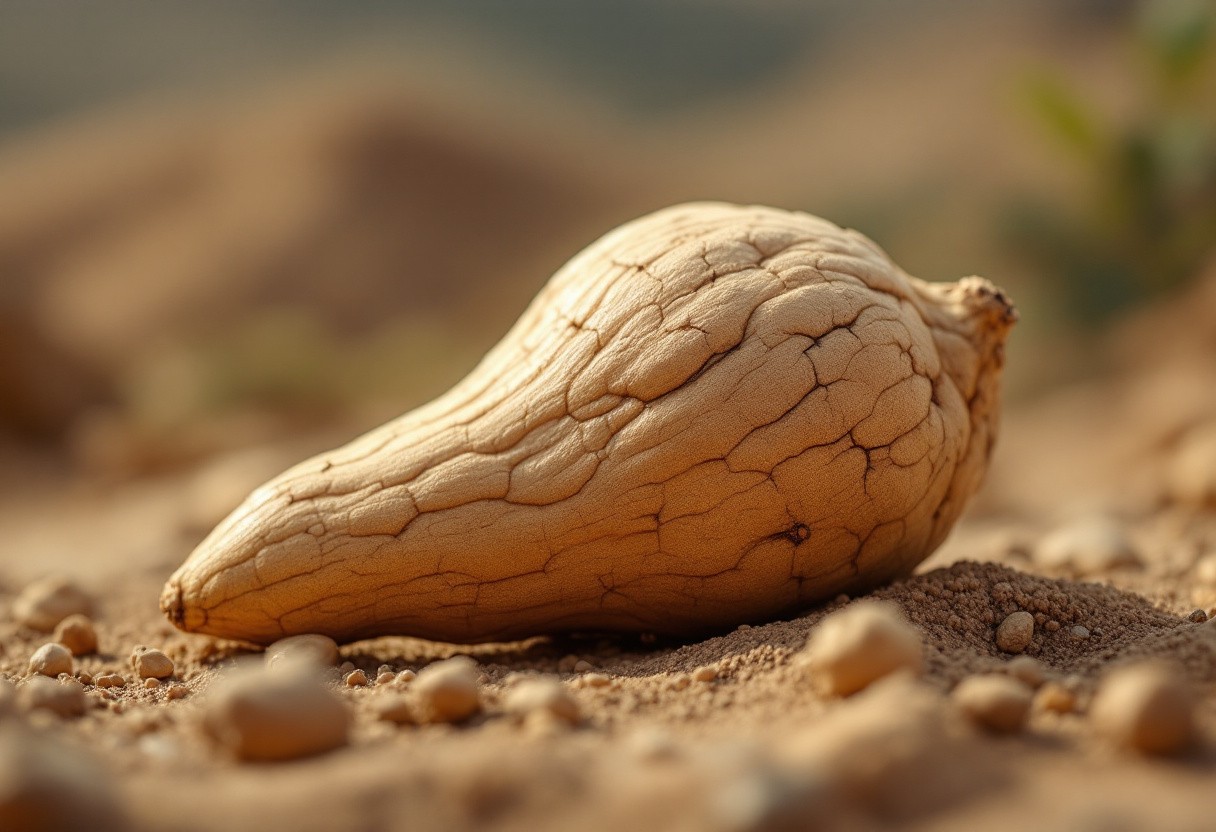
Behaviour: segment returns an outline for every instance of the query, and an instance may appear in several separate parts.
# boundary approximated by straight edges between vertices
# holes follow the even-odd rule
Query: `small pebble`
[[[1195,609],[1188,615],[1187,620],[1193,623],[1205,623],[1208,619],[1208,614],[1202,609]]]
[[[54,630],[54,641],[63,645],[75,656],[82,656],[96,652],[98,645],[97,635],[93,623],[89,617],[80,613],[76,613],[68,616],[58,623]]]
[[[354,670],[356,666],[350,660],[344,661],[338,667],[340,674],[344,676]]]
[[[579,673],[583,673],[590,672],[595,670],[595,665],[584,659],[580,659],[573,667],[574,672]]]
[[[1018,732],[1023,727],[1032,703],[1032,690],[1017,679],[998,674],[983,674],[966,678],[955,688],[952,697],[963,713],[979,726],[992,732],[1005,734]]]
[[[1077,705],[1077,698],[1075,693],[1062,685],[1055,682],[1045,682],[1035,695],[1034,704],[1036,709],[1062,714],[1075,712]]]
[[[54,736],[42,732],[34,733],[19,724],[0,725],[0,828],[10,832],[49,832],[61,830],[88,830],[92,832],[114,832],[136,828],[137,824],[124,815],[121,797],[105,767],[96,762],[87,750],[58,741]]]
[[[337,643],[330,637],[318,634],[302,634],[283,638],[273,643],[265,650],[265,660],[267,667],[275,667],[285,663],[290,663],[298,661],[312,664],[319,667],[333,667],[338,663],[339,655]]]
[[[655,727],[641,727],[625,737],[624,743],[628,752],[637,759],[644,762],[655,762],[674,759],[680,755],[680,749],[673,737],[661,728]]]
[[[161,683],[159,679],[154,677],[149,677],[144,679],[143,687],[150,690],[158,688]]]
[[[91,685],[93,682],[93,676],[87,671],[82,669],[78,669],[75,674],[78,681],[85,685]]]
[[[1116,569],[1138,566],[1140,562],[1136,550],[1120,525],[1105,517],[1095,517],[1077,521],[1054,531],[1043,538],[1034,549],[1034,558],[1040,565],[1082,576],[1101,575]]]
[[[138,646],[131,655],[131,662],[134,670],[139,677],[145,679],[150,678],[163,679],[171,677],[174,672],[174,664],[165,654],[158,650],[144,646]]]
[[[1029,656],[1020,655],[1009,661],[1005,666],[1005,670],[1008,674],[1022,682],[1032,689],[1037,689],[1044,683],[1046,676],[1043,666],[1039,661]]]
[[[721,757],[721,770],[703,797],[709,817],[714,817],[718,830],[805,830],[823,828],[829,810],[825,809],[830,788],[825,778],[812,773],[795,778],[770,766],[758,765],[744,759],[738,751],[729,747],[715,755]]]
[[[367,685],[368,681],[367,677],[364,671],[360,669],[356,669],[346,674],[343,680],[348,687],[357,687]]]
[[[826,783],[836,793],[864,807],[905,805],[909,794],[919,794],[926,784],[940,783],[942,760],[953,759],[961,742],[953,714],[936,689],[906,674],[891,674],[855,696],[829,706],[823,716],[800,726],[796,720],[784,725],[772,741],[783,758],[794,764],[801,776]],[[967,782],[968,766],[952,767],[951,783]],[[874,828],[877,823],[873,820],[859,828]],[[799,824],[791,829],[808,828]]]
[[[443,722],[454,723],[464,721],[480,711],[481,707],[477,664],[471,659],[463,655],[426,666],[419,674],[411,687],[416,697],[420,718],[427,722]]]
[[[1102,681],[1089,711],[1094,729],[1118,746],[1152,755],[1172,755],[1186,750],[1195,743],[1197,732],[1194,716],[1195,698],[1176,668],[1154,662],[1144,662],[1115,669]]]
[[[1216,586],[1216,554],[1205,556],[1198,561],[1195,568],[1195,576],[1197,581],[1208,586]]]
[[[1014,654],[1020,654],[1030,645],[1033,635],[1035,621],[1032,614],[1023,610],[1018,610],[1007,616],[997,628],[995,638],[997,646],[1004,652]]]
[[[125,686],[126,682],[125,678],[119,674],[110,672],[100,674],[94,678],[94,684],[100,688],[113,688]]]
[[[802,661],[827,693],[844,696],[858,692],[877,680],[896,671],[908,671],[919,675],[923,666],[921,638],[918,631],[907,622],[898,607],[888,603],[862,600],[829,615],[812,631],[804,650]]]
[[[152,760],[165,763],[172,763],[181,759],[183,755],[183,750],[180,743],[162,734],[151,734],[140,737],[137,746],[143,755]]]
[[[693,681],[701,683],[713,682],[718,676],[717,669],[712,666],[702,666],[695,669],[692,674]]]
[[[542,711],[566,723],[577,725],[582,719],[577,701],[557,678],[549,677],[535,677],[524,680],[509,690],[504,702],[504,708],[507,713],[520,717],[525,717],[531,714]]]
[[[208,735],[238,759],[253,761],[282,761],[318,754],[347,744],[353,719],[351,709],[310,670],[302,667],[290,672],[282,670],[274,672],[261,668],[240,668],[217,682],[209,692],[206,700],[203,724]]]
[[[595,672],[586,674],[580,678],[581,683],[587,687],[598,688],[610,686],[612,679],[608,674]]]
[[[84,714],[86,702],[83,686],[73,679],[62,683],[44,676],[34,676],[25,682],[20,689],[20,701],[26,710],[40,710],[47,711],[63,718],[74,718]]]
[[[1177,502],[1202,507],[1216,507],[1216,421],[1210,421],[1192,428],[1183,435],[1178,444],[1167,470],[1167,483],[1170,494]]]
[[[417,722],[412,704],[406,696],[397,694],[387,697],[376,705],[376,714],[378,719],[400,725],[414,724]]]
[[[1091,636],[1089,629],[1081,625],[1074,625],[1069,632],[1070,636],[1075,640],[1086,640]]]
[[[1080,674],[1075,673],[1065,676],[1062,682],[1063,686],[1075,693],[1082,690],[1085,685],[1085,677]]]
[[[18,622],[33,629],[44,632],[52,632],[61,621],[73,614],[90,614],[93,605],[91,597],[72,581],[61,577],[49,577],[28,584],[13,604],[13,613]]]
[[[379,672],[375,680],[376,685],[385,685],[391,683],[396,680],[397,676],[391,670]]]
[[[168,686],[165,692],[165,698],[168,700],[179,700],[185,697],[189,693],[188,688],[180,684],[175,684]]]
[[[72,655],[68,649],[60,644],[52,642],[41,646],[31,656],[28,666],[28,672],[54,678],[58,677],[62,673],[72,674],[73,662]]]
[[[396,683],[401,684],[407,684],[413,681],[417,676],[416,672],[411,669],[406,669],[399,672],[396,676]]]
[[[669,685],[672,690],[680,691],[689,687],[691,680],[688,674],[684,673],[678,673],[671,677]]]

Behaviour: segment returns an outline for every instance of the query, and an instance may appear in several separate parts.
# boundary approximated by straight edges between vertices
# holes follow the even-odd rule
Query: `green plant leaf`
[[[1032,110],[1043,125],[1068,147],[1079,154],[1091,156],[1099,152],[1103,144],[1101,127],[1083,100],[1055,75],[1040,73],[1029,77],[1025,84],[1025,93]]]
[[[1212,53],[1213,37],[1216,32],[1216,11],[1209,0],[1155,0],[1144,7],[1139,35],[1146,43],[1167,83],[1176,86],[1187,83]]]

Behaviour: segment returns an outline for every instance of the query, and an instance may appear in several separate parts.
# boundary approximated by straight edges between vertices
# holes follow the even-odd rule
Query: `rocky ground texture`
[[[730,830],[1013,827],[1200,829],[1210,824],[1210,784],[1216,765],[1216,563],[1216,520],[1211,491],[1190,470],[1214,471],[1187,458],[1199,443],[1180,435],[1169,448],[1149,447],[1156,465],[1127,463],[1141,487],[1094,483],[1077,502],[1037,490],[1017,502],[1019,467],[1052,464],[1058,450],[997,465],[992,490],[946,546],[912,577],[859,599],[842,597],[790,620],[755,624],[695,643],[672,643],[641,637],[539,639],[466,648],[394,637],[338,646],[324,638],[302,637],[260,652],[172,630],[155,604],[163,578],[196,537],[198,480],[215,472],[112,489],[106,494],[70,489],[13,500],[3,510],[11,550],[0,607],[0,825],[7,830],[64,828],[182,830],[263,828],[269,817],[297,828],[642,828]],[[1010,445],[1029,442],[1042,413],[1028,411],[1010,418]],[[1134,459],[1144,448],[1105,449]],[[1120,381],[1120,396],[1134,397],[1134,383]],[[1062,430],[1043,444],[1073,440]]]

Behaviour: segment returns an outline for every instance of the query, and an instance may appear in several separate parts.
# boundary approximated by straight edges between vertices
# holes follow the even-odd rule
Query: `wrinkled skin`
[[[342,641],[391,633],[470,643],[567,630],[612,630],[688,634],[776,616],[809,602],[866,589],[907,573],[939,545],[982,479],[995,435],[1004,340],[1016,314],[1001,292],[979,277],[932,285],[907,276],[869,239],[811,216],[760,207],[694,203],[661,211],[617,228],[582,252],[557,273],[505,338],[464,381],[440,398],[333,451],[299,464],[259,489],[199,546],[166,585],[161,607],[184,630],[263,643],[291,634],[316,632]]]

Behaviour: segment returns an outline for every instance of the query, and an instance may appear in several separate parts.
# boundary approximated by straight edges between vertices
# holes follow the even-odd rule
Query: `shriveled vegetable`
[[[995,435],[1004,340],[1017,315],[1003,294],[982,278],[932,285],[906,275],[869,239],[815,217],[763,207],[693,204],[666,209],[617,228],[579,254],[558,272],[500,344],[451,392],[339,449],[304,462],[263,486],[205,540],[170,580],[161,599],[164,611],[182,629],[265,643],[295,633],[322,633],[341,640],[397,633],[466,643],[577,629],[690,633],[778,615],[808,602],[869,588],[908,572],[942,541],[982,478]]]

